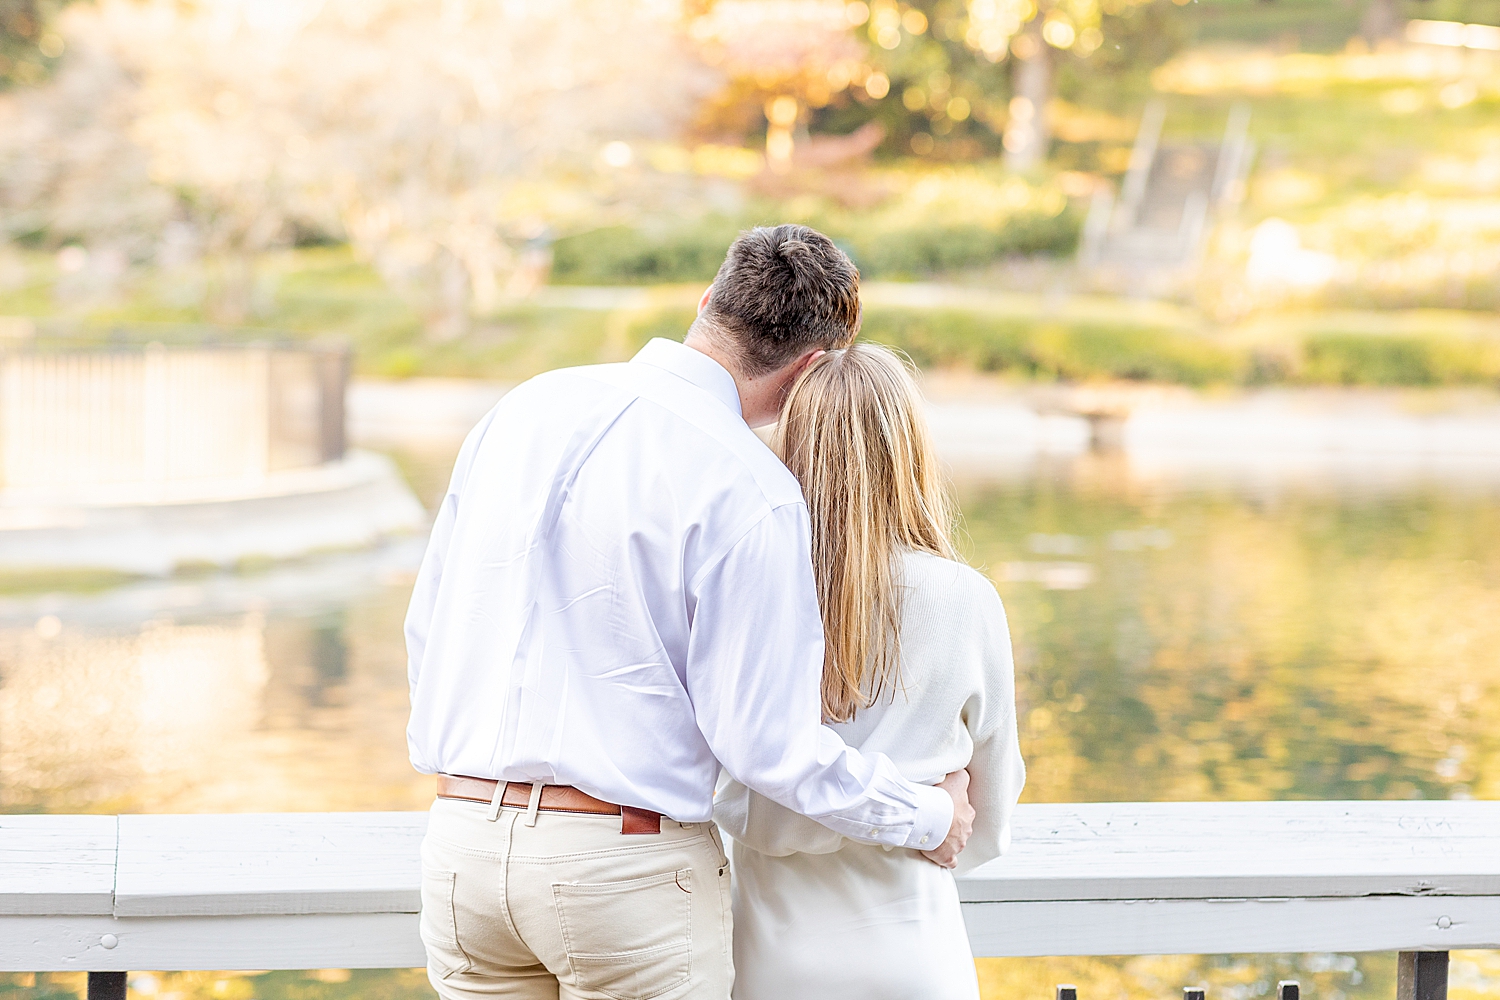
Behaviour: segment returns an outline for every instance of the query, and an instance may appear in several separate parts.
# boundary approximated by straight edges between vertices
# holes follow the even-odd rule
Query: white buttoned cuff
[[[954,803],[952,797],[943,789],[931,786],[920,786],[917,814],[909,839],[903,846],[922,851],[936,849],[946,838],[951,827],[954,813]]]

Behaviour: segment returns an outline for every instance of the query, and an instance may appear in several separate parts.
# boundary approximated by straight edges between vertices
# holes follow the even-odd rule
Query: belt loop
[[[496,780],[496,786],[490,806],[490,810],[488,818],[491,822],[497,821],[502,805],[503,798],[507,783],[504,779]]]
[[[536,824],[544,782],[533,781],[525,821],[526,827],[534,827]]]

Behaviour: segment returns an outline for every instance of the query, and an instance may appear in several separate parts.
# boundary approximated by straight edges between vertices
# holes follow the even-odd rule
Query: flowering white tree
[[[71,49],[114,67],[118,79],[134,82],[101,101],[87,128],[127,139],[143,155],[152,188],[173,193],[207,253],[244,260],[302,225],[343,233],[388,279],[437,292],[431,300],[434,333],[461,331],[471,306],[488,309],[515,283],[524,244],[618,193],[626,176],[617,144],[608,165],[600,152],[607,145],[671,133],[684,123],[709,81],[681,39],[677,6],[664,0],[226,0],[102,0],[70,11],[60,25]],[[58,143],[76,142],[85,129],[39,108]],[[66,176],[72,166],[59,160],[53,171]]]
[[[173,216],[173,197],[152,182],[149,155],[129,137],[134,118],[133,79],[111,56],[89,40],[80,40],[69,52],[65,69],[46,87],[13,90],[0,96],[0,242],[46,232],[57,242],[82,241],[129,252],[134,258],[150,254],[154,241],[150,234],[161,230]]]

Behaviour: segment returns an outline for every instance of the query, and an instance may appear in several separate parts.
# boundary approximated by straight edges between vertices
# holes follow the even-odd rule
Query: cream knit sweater
[[[973,834],[960,858],[958,872],[966,872],[1004,853],[1009,844],[1011,814],[1023,787],[1025,772],[1018,744],[1012,652],[1003,606],[991,582],[969,566],[922,552],[906,552],[903,557],[903,595],[901,637],[901,687],[858,713],[852,721],[832,726],[848,744],[866,752],[884,752],[908,779],[929,784],[962,767],[970,771],[969,797],[977,813]],[[715,818],[726,833],[745,846],[766,855],[828,854],[849,843],[844,837],[757,794],[731,780],[724,781],[716,798]]]

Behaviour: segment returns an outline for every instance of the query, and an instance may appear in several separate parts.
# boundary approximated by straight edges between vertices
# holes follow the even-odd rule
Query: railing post
[[[1278,1000],[1300,1000],[1300,986],[1298,981],[1282,981],[1278,983],[1277,992]]]
[[[1183,992],[1183,1000],[1205,1000],[1206,992],[1204,988],[1194,987],[1184,987]]]
[[[126,1000],[126,972],[89,972],[87,982],[87,1000]]]
[[[1056,986],[1056,1000],[1077,1000],[1077,987],[1071,984],[1060,984]]]
[[[1398,957],[1397,1000],[1447,1000],[1447,989],[1449,953],[1445,951],[1424,951],[1420,952],[1401,952]]]

